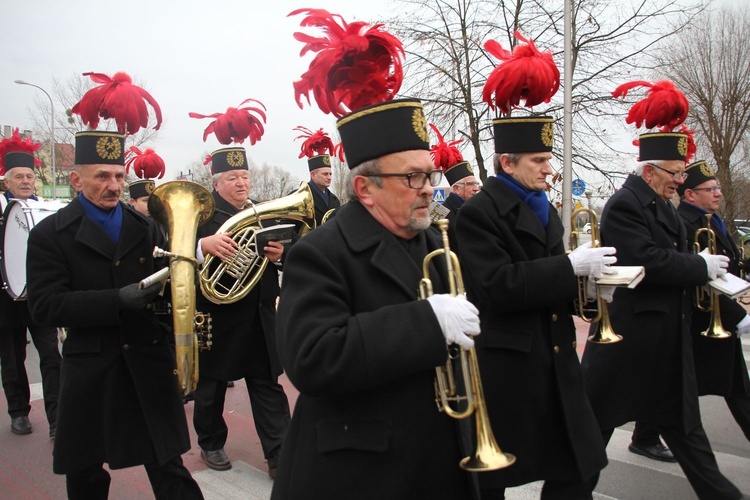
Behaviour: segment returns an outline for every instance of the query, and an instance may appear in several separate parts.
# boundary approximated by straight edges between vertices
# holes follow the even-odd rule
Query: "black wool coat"
[[[485,487],[513,486],[541,479],[560,479],[587,478],[607,466],[605,448],[591,407],[587,399],[577,353],[572,303],[577,294],[577,280],[562,241],[563,226],[552,205],[546,231],[535,214],[497,177],[490,177],[480,192],[465,202],[458,215],[457,232],[461,265],[468,297],[480,311],[482,333],[477,339],[477,351],[490,420],[499,445],[504,451],[517,455],[517,463],[501,471],[479,473],[480,486]]]
[[[337,216],[294,243],[286,261],[279,307],[277,330],[280,357],[288,376],[300,393],[284,444],[272,495],[272,499],[408,499],[427,498],[458,499],[470,498],[468,475],[459,468],[458,435],[455,422],[436,409],[434,387],[435,367],[446,362],[446,343],[429,302],[416,299],[422,268],[399,241],[381,225],[357,202],[350,202],[339,209]],[[425,253],[440,245],[428,230],[416,238],[427,238]],[[442,288],[439,276],[431,274],[437,294]]]
[[[315,216],[316,226],[321,226],[323,217],[328,210],[341,207],[340,199],[326,187],[326,189],[329,199],[327,204],[322,195],[318,191],[319,188],[314,187],[312,181],[309,181],[310,189],[313,195],[315,211]]]
[[[55,214],[41,221],[30,233],[27,257],[28,298],[33,320],[39,325],[64,325],[69,329],[63,347],[57,433],[54,445],[53,469],[55,473],[72,473],[97,463],[106,462],[113,469],[154,462],[162,463],[189,450],[190,444],[185,414],[177,383],[175,357],[167,331],[157,319],[152,309],[122,311],[119,306],[118,289],[141,280],[157,270],[152,254],[155,245],[163,245],[160,231],[153,222],[138,216],[122,205],[123,223],[117,246],[100,227],[85,215],[80,200],[76,199]]]
[[[686,230],[671,203],[663,201],[640,176],[630,175],[621,189],[608,200],[603,211],[601,229],[602,245],[617,248],[617,266],[645,266],[645,278],[635,289],[618,288],[608,308],[613,330],[622,337],[622,341],[607,345],[587,343],[582,360],[589,397],[602,429],[610,429],[631,421],[643,421],[660,425],[677,426],[687,432],[700,423],[692,345],[689,333],[693,287],[707,283],[708,275],[704,259],[689,252],[686,243]]]
[[[234,303],[217,305],[207,300],[199,289],[196,294],[197,298],[197,309],[212,316],[213,345],[210,350],[200,351],[200,373],[212,378],[222,380],[238,380],[247,376],[264,378],[277,377],[283,372],[278,358],[275,335],[276,309],[276,299],[279,293],[278,266],[269,262],[259,282],[244,298]],[[223,223],[240,211],[213,191],[215,207],[212,217],[204,224],[198,228],[197,235],[198,239],[215,234]],[[218,265],[219,259],[212,259]]]
[[[732,338],[724,339],[714,339],[703,336],[700,332],[706,330],[710,322],[710,313],[694,309],[692,317],[691,331],[699,395],[713,394],[726,397],[750,394],[750,382],[740,339],[734,335],[736,326],[747,314],[745,309],[735,300],[720,294],[719,303],[721,323],[724,329],[733,334]],[[740,271],[739,266],[740,252],[731,237],[712,223],[712,228],[716,236],[717,254],[728,256],[730,260],[729,273],[739,276]],[[688,244],[692,245],[697,230],[705,227],[705,214],[698,208],[684,201],[678,206],[678,211],[687,229]],[[707,238],[701,237],[699,241],[701,249],[706,247]]]
[[[456,236],[456,216],[463,203],[463,201],[455,193],[451,192],[442,205],[449,209],[449,213],[446,218],[449,220],[448,232],[449,242],[451,248],[454,252],[458,252],[458,244]]]

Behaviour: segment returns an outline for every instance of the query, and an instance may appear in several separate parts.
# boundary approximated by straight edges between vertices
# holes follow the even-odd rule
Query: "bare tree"
[[[697,133],[696,140],[700,157],[709,158],[717,170],[717,177],[723,188],[725,206],[723,215],[730,224],[740,215],[740,208],[746,204],[749,196],[747,179],[748,171],[747,155],[750,136],[750,12],[746,6],[742,8],[726,9],[713,12],[705,12],[699,22],[670,41],[657,60],[668,69],[669,75],[686,95],[691,105],[688,123]]]
[[[250,197],[255,200],[260,201],[267,201],[285,196],[299,187],[301,181],[295,176],[280,167],[264,164],[260,168],[252,166],[249,171],[251,188],[250,189]]]
[[[346,195],[347,191],[346,186],[349,173],[349,169],[346,163],[339,160],[337,157],[331,156],[332,179],[332,183],[330,187],[331,191],[338,196],[342,204],[347,203]]]

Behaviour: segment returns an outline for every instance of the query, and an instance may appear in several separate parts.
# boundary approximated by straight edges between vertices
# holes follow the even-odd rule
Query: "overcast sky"
[[[306,160],[298,158],[301,142],[293,140],[299,133],[291,130],[299,124],[314,130],[321,127],[335,138],[335,118],[321,113],[314,104],[301,110],[296,106],[292,84],[307,68],[313,56],[298,57],[302,44],[292,38],[303,16],[285,17],[297,8],[323,8],[342,15],[350,22],[356,19],[372,22],[388,16],[389,0],[317,0],[313,3],[296,0],[219,0],[201,1],[131,0],[124,2],[97,0],[1,0],[0,17],[2,21],[3,61],[0,67],[0,125],[33,129],[30,110],[36,101],[47,102],[46,95],[34,88],[13,83],[18,79],[37,84],[52,95],[54,78],[62,83],[75,75],[90,71],[111,75],[122,70],[145,87],[161,106],[164,120],[155,143],[150,144],[164,159],[167,165],[166,179],[172,179],[190,164],[221,146],[212,134],[204,144],[201,134],[212,120],[188,118],[188,111],[210,114],[238,106],[246,98],[256,98],[266,106],[268,119],[263,139],[251,147],[245,142],[251,162],[281,166],[303,180],[309,177]],[[56,114],[64,111],[56,102]]]

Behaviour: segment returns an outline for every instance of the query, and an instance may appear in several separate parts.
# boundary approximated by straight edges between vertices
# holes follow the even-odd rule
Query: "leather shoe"
[[[232,465],[223,449],[209,451],[205,450],[201,450],[201,457],[208,467],[214,470],[221,471],[232,469]]]
[[[665,462],[673,463],[677,462],[671,451],[660,442],[656,444],[648,446],[637,445],[633,443],[629,444],[628,450],[633,453],[655,460]]]
[[[15,434],[20,435],[24,435],[32,433],[32,427],[30,422],[27,416],[21,416],[12,418],[11,425],[11,431]]]
[[[269,457],[267,461],[268,465],[268,474],[271,479],[275,479],[278,465],[280,452],[278,450]]]

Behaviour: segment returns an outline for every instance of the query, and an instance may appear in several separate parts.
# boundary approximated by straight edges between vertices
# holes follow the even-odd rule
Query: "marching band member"
[[[123,147],[126,133],[135,133],[148,117],[126,111],[146,108],[140,100],[144,98],[155,108],[158,128],[162,117],[157,103],[144,90],[134,86],[128,74],[116,73],[112,79],[102,74],[89,74],[100,86],[90,89],[72,109],[94,130],[79,132],[75,138],[75,169],[69,177],[79,196],[55,214],[44,219],[30,232],[27,263],[29,303],[35,322],[68,326],[68,336],[64,342],[57,436],[53,452],[53,471],[65,475],[69,499],[102,499],[108,497],[110,474],[102,467],[105,462],[111,470],[143,464],[157,499],[202,498],[201,491],[182,462],[181,455],[191,448],[182,401],[177,386],[175,355],[169,341],[169,334],[156,317],[150,305],[162,286],[158,282],[142,290],[138,283],[161,267],[151,255],[155,245],[163,246],[162,236],[154,223],[132,211],[119,201],[125,178]],[[114,118],[120,132],[96,131],[100,114]],[[96,93],[117,100],[108,111],[98,108]]]
[[[414,99],[393,99],[402,82],[401,61],[403,50],[400,41],[377,25],[351,24],[323,10],[299,10],[290,15],[304,14],[303,25],[324,26],[326,39],[317,47],[320,52],[301,81],[294,83],[298,97],[314,92],[320,107],[339,117],[337,124],[350,170],[347,190],[350,201],[339,209],[336,216],[295,243],[287,256],[276,332],[283,366],[300,393],[282,453],[272,499],[386,498],[403,499],[425,498],[470,499],[470,476],[457,465],[462,457],[456,423],[436,409],[433,388],[436,366],[446,363],[446,344],[473,345],[471,336],[480,332],[476,310],[467,300],[440,292],[446,285],[434,272],[446,266],[434,265],[431,274],[437,293],[426,300],[416,300],[422,262],[429,251],[442,247],[428,227],[432,187],[439,183],[443,172],[434,169],[429,153],[429,137],[421,103]],[[347,36],[347,47],[360,47],[342,60],[323,56],[337,53],[348,27],[357,30]],[[338,82],[348,89],[341,101],[338,88],[328,88],[327,74],[342,75]],[[351,71],[363,79],[348,79]],[[386,56],[392,64],[382,64]]]
[[[638,421],[655,425],[700,499],[742,499],[742,493],[720,472],[701,422],[690,329],[693,289],[725,273],[729,259],[724,255],[692,254],[687,249],[687,232],[670,200],[688,176],[685,170],[686,159],[691,155],[688,133],[672,131],[686,119],[689,105],[683,94],[669,81],[652,83],[637,81],[621,85],[612,93],[616,97],[625,96],[631,88],[646,85],[649,95],[631,108],[625,122],[660,130],[641,134],[638,141],[639,159],[636,170],[607,202],[602,213],[601,242],[616,247],[619,264],[645,267],[645,279],[634,289],[621,288],[609,308],[612,326],[623,338],[622,342],[606,345],[587,343],[582,360],[587,390],[605,442],[609,442],[615,428],[629,421]],[[592,492],[598,478],[589,486]]]
[[[30,410],[30,388],[25,366],[27,337],[27,328],[38,352],[46,417],[49,425],[49,437],[54,438],[56,434],[58,397],[60,385],[60,372],[61,358],[58,348],[57,327],[40,326],[31,319],[27,300],[14,300],[7,292],[0,292],[0,364],[3,387],[8,406],[8,412],[11,418],[11,432],[20,435],[32,433],[32,426],[28,417]],[[4,180],[7,190],[2,196],[6,202],[4,207],[10,199],[27,200],[38,200],[33,191],[36,178],[34,169],[37,162],[33,154],[42,144],[32,142],[32,138],[22,139],[17,128],[10,137],[0,142],[0,174],[4,174]]]
[[[316,226],[320,226],[326,213],[341,206],[339,198],[329,190],[332,180],[331,155],[339,155],[340,160],[343,161],[341,148],[336,146],[322,129],[314,132],[304,127],[298,127],[294,129],[303,132],[298,138],[304,138],[299,157],[307,156],[310,175],[310,179],[308,183],[314,198]]]
[[[500,447],[520,458],[510,467],[478,475],[483,500],[504,498],[506,488],[544,479],[541,499],[589,499],[586,481],[607,465],[606,452],[588,399],[576,350],[575,328],[572,317],[574,299],[578,296],[578,276],[592,279],[605,273],[607,266],[616,262],[614,247],[594,248],[582,245],[567,256],[562,238],[564,229],[554,207],[546,197],[547,177],[553,173],[551,163],[554,134],[552,116],[511,116],[493,120],[495,177],[489,177],[481,191],[463,204],[457,216],[457,236],[468,299],[479,308],[483,334],[478,338],[477,349],[490,419]],[[485,46],[504,61],[490,76],[484,90],[485,102],[507,114],[523,97],[527,108],[549,100],[559,87],[559,73],[549,52],[540,53],[532,42],[515,35],[528,45],[518,44],[511,55],[492,40]],[[531,66],[545,69],[529,92],[507,94],[494,88],[495,81],[515,82],[524,87]]]

